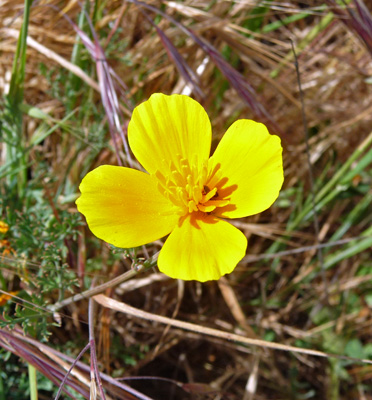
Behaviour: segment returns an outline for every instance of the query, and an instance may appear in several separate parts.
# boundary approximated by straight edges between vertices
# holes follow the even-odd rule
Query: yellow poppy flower
[[[129,144],[136,158],[148,173],[124,167],[103,165],[88,173],[80,185],[81,197],[76,201],[78,209],[86,218],[91,231],[99,238],[118,247],[127,248],[143,245],[170,234],[159,254],[158,263],[160,271],[173,278],[202,281],[214,280],[232,271],[245,254],[248,241],[243,233],[224,219],[245,217],[259,213],[271,206],[278,196],[283,180],[282,151],[279,136],[270,135],[265,125],[249,120],[239,120],[232,124],[223,137],[213,155],[209,158],[212,138],[210,121],[204,109],[199,103],[187,96],[155,94],[135,108],[128,129]]]
[[[13,298],[13,296],[17,295],[20,292],[18,291],[12,291],[8,293],[4,293],[0,294],[0,306],[4,306],[9,300]]]
[[[3,234],[7,233],[9,229],[9,225],[3,221],[0,220],[0,233],[4,233]]]

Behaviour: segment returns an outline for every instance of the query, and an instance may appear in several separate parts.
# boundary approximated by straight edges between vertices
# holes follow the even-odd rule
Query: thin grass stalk
[[[104,51],[99,41],[91,20],[88,14],[83,10],[93,36],[94,42],[90,39],[88,35],[73,22],[67,14],[62,15],[71,25],[80,38],[82,42],[90,54],[96,65],[97,76],[99,81],[99,88],[109,127],[118,163],[121,167],[123,164],[121,160],[120,153],[117,141],[117,134],[121,138],[128,163],[132,168],[134,165],[125,134],[122,128],[120,120],[121,113],[118,99],[113,81],[111,75],[117,79],[120,87],[125,89],[125,84],[121,81],[108,64]],[[57,7],[50,5],[50,7],[60,12]],[[123,96],[125,103],[127,104],[130,102]],[[119,93],[123,94],[122,89]]]
[[[274,117],[269,113],[258,99],[256,94],[253,88],[244,77],[223,58],[216,48],[197,35],[190,29],[186,27],[172,17],[161,10],[153,6],[138,0],[126,0],[129,2],[154,12],[164,17],[177,27],[188,36],[192,38],[195,43],[212,59],[216,66],[221,72],[243,100],[252,110],[256,117],[268,124],[271,130],[280,134],[283,134]]]
[[[19,198],[23,198],[25,190],[27,178],[26,174],[27,160],[23,150],[24,145],[23,141],[22,126],[22,113],[19,107],[23,101],[25,73],[26,60],[27,38],[30,14],[30,9],[32,4],[32,0],[25,0],[23,21],[17,43],[16,51],[13,63],[11,79],[8,93],[6,97],[8,109],[8,119],[10,123],[10,131],[12,135],[11,141],[6,141],[6,162],[14,163],[16,170],[11,171],[7,177],[9,187],[13,189],[16,187]]]
[[[352,2],[354,5],[355,9],[352,9],[349,5],[352,0],[342,1],[345,7],[343,8],[334,0],[326,0],[326,3],[331,7],[333,11],[339,18],[342,23],[349,29],[355,33],[364,44],[372,57],[372,16],[368,9],[362,0],[353,0]]]
[[[71,59],[71,63],[78,66],[81,66],[81,52],[83,48],[83,45],[78,34],[76,34],[76,39],[72,50]],[[70,70],[67,82],[67,87],[66,91],[68,92],[72,91],[75,92],[80,85],[80,79],[74,74]],[[83,5],[82,4],[83,9],[80,13],[78,20],[78,25],[79,29],[84,30],[84,25],[86,21],[85,14],[84,10],[89,6],[89,0],[86,0]],[[68,109],[72,110],[76,102],[76,96],[68,96]]]
[[[90,348],[90,343],[88,343],[84,348],[78,355],[75,360],[72,364],[70,368],[65,375],[60,385],[57,393],[54,399],[54,400],[58,400],[67,381],[71,373],[71,372],[85,352]]]
[[[5,395],[5,389],[3,379],[1,373],[0,376],[0,400],[6,400]]]
[[[23,340],[12,332],[8,332],[0,328],[0,345],[7,350],[20,357],[28,363],[31,364],[41,372],[46,377],[57,386],[62,381],[64,374],[59,365],[53,363],[47,358],[43,354],[39,354],[39,346],[35,349],[27,344],[25,344]],[[76,380],[72,380],[68,377],[68,385],[79,393],[87,397],[87,391],[82,388]],[[73,397],[65,387],[63,387],[63,391],[73,398]],[[3,335],[6,339],[5,343],[1,340]],[[22,337],[22,333],[18,334]]]
[[[90,19],[84,9],[83,12],[84,12],[94,38],[94,44],[91,40],[75,23],[66,16],[66,17],[72,25],[74,29],[80,37],[83,43],[91,55],[96,65],[96,69],[103,106],[105,110],[111,136],[117,158],[119,167],[123,165],[120,156],[117,140],[116,132],[121,133],[121,137],[123,141],[124,148],[130,160],[130,152],[123,133],[122,132],[120,122],[118,116],[118,101],[116,95],[116,93],[110,78],[110,73],[107,71],[108,67],[103,50],[100,45],[96,34]]]
[[[95,304],[91,298],[89,299],[88,314],[89,340],[90,347],[91,361],[91,369],[90,373],[91,377],[91,394],[92,398],[95,398],[94,394],[96,393],[96,382],[97,382],[99,390],[102,400],[106,400],[105,394],[103,388],[102,382],[99,371],[95,344],[94,331],[94,314]]]
[[[302,348],[264,340],[250,338],[229,332],[222,331],[217,329],[207,327],[200,325],[162,316],[144,311],[131,306],[125,303],[115,300],[104,295],[101,294],[94,297],[95,301],[103,306],[111,309],[134,317],[151,321],[193,332],[204,335],[220,338],[231,341],[234,341],[252,346],[267,348],[284,351],[296,352],[297,353],[311,355],[324,358],[336,358],[336,359],[352,361],[357,363],[368,364],[372,365],[372,360],[346,356],[342,355],[328,353],[310,348]]]
[[[349,172],[350,168],[355,161],[362,155],[364,151],[370,147],[372,143],[372,131],[367,137],[357,148],[348,159],[333,176],[323,187],[316,195],[315,199],[318,207],[318,203],[333,190],[334,190],[337,185],[345,176]],[[312,208],[312,204],[307,204],[304,208],[297,216],[288,227],[288,231],[292,231],[294,229],[306,218],[311,215]]]
[[[187,84],[191,86],[195,92],[200,98],[204,98],[205,96],[200,86],[200,83],[198,77],[185,61],[181,55],[171,41],[166,35],[154,22],[147,14],[146,12],[142,11],[142,13],[145,17],[156,30],[158,35],[162,42],[170,59],[175,65],[180,74],[183,78]]]
[[[304,253],[309,251],[316,250],[319,246],[323,249],[339,246],[355,241],[364,240],[368,238],[365,236],[358,236],[354,237],[346,238],[334,241],[330,241],[326,243],[323,243],[316,245],[305,246],[289,250],[281,251],[269,254],[249,255],[243,258],[242,262],[249,263],[253,263],[264,260],[269,259],[280,259],[278,258],[299,254]],[[369,237],[372,239],[372,236]]]
[[[23,99],[24,88],[25,72],[26,58],[27,40],[29,21],[30,15],[30,11],[33,0],[25,0],[24,7],[24,12],[23,21],[20,32],[13,63],[12,72],[8,96],[10,100],[10,103],[16,110],[18,105],[22,103]]]
[[[372,156],[372,149],[370,149],[372,142],[372,132],[371,132],[354,151],[348,159],[338,170],[328,182],[316,193],[315,200],[316,205],[314,209],[311,201],[306,202],[301,211],[297,215],[296,217],[288,222],[286,232],[290,233],[311,217],[314,211],[317,212],[332,201],[339,194],[344,191],[345,177],[349,177],[350,180],[359,170],[359,162],[362,162],[364,169],[366,165],[365,159],[371,162],[370,152]],[[271,245],[267,251],[267,254],[277,253],[281,247],[281,243],[277,241]],[[356,167],[351,170],[350,169],[355,161],[360,158],[367,149],[368,151],[358,163]]]
[[[19,160],[24,156],[28,154],[33,148],[44,140],[59,128],[67,128],[65,122],[69,120],[76,111],[73,111],[60,121],[57,121],[51,118],[51,121],[56,122],[56,125],[52,126],[46,131],[42,135],[35,137],[31,138],[29,146],[24,148],[22,153],[17,153],[15,160],[8,160],[4,165],[0,166],[0,180],[10,175],[13,171],[12,170],[13,162]],[[20,109],[27,113],[31,110],[23,103],[20,108]],[[30,163],[26,164],[26,168],[32,165],[31,161]],[[20,166],[15,170],[19,171],[22,167]],[[35,114],[32,116],[35,117]]]
[[[325,30],[331,23],[334,19],[334,13],[330,12],[325,15],[317,25],[313,27],[307,35],[295,46],[295,50],[297,54],[301,54],[302,51],[317,37],[319,33]],[[283,67],[289,63],[293,61],[293,51],[291,50],[283,59],[281,63],[279,64],[277,68],[270,73],[270,77],[274,79],[278,77]]]
[[[82,392],[81,388],[76,385],[72,386],[74,381],[70,376],[60,372],[57,381],[50,372],[56,373],[57,368],[61,368],[60,363],[56,363],[53,358],[49,363],[45,355],[52,354],[64,361],[65,360],[81,370],[89,374],[90,367],[80,361],[62,353],[24,334],[21,329],[16,327],[12,332],[0,328],[0,346],[16,355],[25,359],[32,359],[36,362],[38,362],[37,366],[38,370],[49,379],[58,386],[63,379],[66,379],[66,384],[70,386],[87,398],[89,398],[89,391]],[[112,386],[122,391],[119,395],[121,399],[130,400],[134,399],[149,400],[153,399],[122,383],[108,375],[101,372],[100,375],[103,380]],[[70,394],[64,386],[62,390],[67,393],[71,398],[76,399]],[[1,340],[4,336],[7,340]]]
[[[372,192],[365,195],[361,201],[359,201],[346,217],[343,223],[333,234],[330,239],[332,242],[341,238],[351,228],[355,225],[360,216],[367,213],[371,206],[372,202]]]
[[[122,128],[120,120],[120,110],[119,103],[115,88],[112,80],[110,71],[104,51],[99,42],[97,34],[88,15],[86,16],[89,26],[94,39],[94,44],[92,43],[94,51],[91,54],[96,64],[97,73],[103,105],[106,113],[112,138],[116,151],[119,165],[122,165],[117,146],[116,133],[118,133],[123,143],[125,153],[130,167],[134,166],[131,156],[127,140]],[[87,35],[84,34],[85,40],[83,43],[87,43]],[[88,50],[92,47],[89,45]],[[73,26],[77,28],[75,23]]]
[[[294,46],[293,41],[291,41],[291,44],[294,58],[298,85],[300,97],[301,107],[301,112],[303,123],[305,144],[306,148],[307,167],[309,176],[310,186],[311,206],[312,204],[314,226],[317,249],[318,260],[320,265],[322,278],[324,289],[324,293],[327,303],[329,302],[329,298],[328,287],[325,272],[323,255],[321,247],[319,246],[320,242],[320,231],[318,215],[316,209],[316,198],[314,180],[313,167],[311,161],[309,141],[309,135],[307,118],[305,112],[304,95],[301,82],[297,55]]]
[[[28,371],[30,390],[30,400],[38,400],[38,394],[37,383],[36,370],[34,366],[30,364],[28,364]]]
[[[351,257],[359,253],[372,248],[372,226],[369,226],[361,235],[358,241],[354,241],[347,244],[344,249],[341,250],[335,254],[331,254],[325,261],[324,268],[328,269],[337,264],[343,260]]]

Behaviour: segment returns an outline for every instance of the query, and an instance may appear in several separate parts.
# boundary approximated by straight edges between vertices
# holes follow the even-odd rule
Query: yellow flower
[[[9,300],[13,298],[13,296],[17,295],[20,292],[18,291],[12,291],[8,293],[4,293],[0,294],[0,306],[4,306]]]
[[[213,155],[209,158],[212,138],[209,118],[201,105],[187,96],[155,94],[135,108],[128,129],[129,144],[136,158],[148,173],[124,167],[103,165],[86,174],[80,186],[81,195],[77,202],[78,209],[86,218],[91,231],[98,237],[118,247],[129,248],[146,244],[170,234],[159,254],[158,263],[160,271],[173,278],[204,281],[217,279],[233,270],[237,264],[245,255],[247,240],[243,233],[224,219],[245,217],[259,213],[270,207],[277,197],[283,182],[282,151],[279,137],[269,134],[265,125],[249,120],[239,120],[232,124],[223,137]]]
[[[16,254],[15,250],[11,247],[10,243],[8,240],[2,239],[4,240],[0,240],[0,250],[3,249],[1,253],[2,256],[13,255],[11,254]]]
[[[4,234],[8,232],[9,228],[9,225],[3,221],[0,220],[0,233]]]

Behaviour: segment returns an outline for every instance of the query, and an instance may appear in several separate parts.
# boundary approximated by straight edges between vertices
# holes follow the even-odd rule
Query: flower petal
[[[210,172],[220,164],[219,175],[228,179],[223,186],[225,191],[229,192],[227,188],[231,188],[229,195],[230,201],[229,205],[217,209],[215,215],[230,218],[238,218],[256,214],[265,210],[271,206],[277,198],[283,183],[282,149],[279,136],[270,135],[265,125],[249,120],[239,120],[231,125],[221,140],[215,152],[209,161]]]
[[[193,163],[197,160],[199,168],[203,162],[209,158],[211,142],[211,125],[207,114],[202,106],[190,97],[182,95],[173,95],[169,96],[158,93],[151,96],[149,100],[144,102],[135,108],[128,129],[128,137],[130,146],[137,159],[150,174],[160,170],[164,176],[168,174],[169,164],[179,165],[179,159],[183,158]]]
[[[157,180],[152,176],[140,171],[123,167],[103,165],[88,173],[84,178],[80,186],[81,195],[76,202],[79,211],[85,215],[89,227],[95,236],[118,247],[126,248],[139,246],[156,240],[168,234],[177,223],[178,218],[174,214],[172,204],[157,190]]]
[[[166,241],[159,255],[158,264],[160,271],[173,278],[188,280],[197,280],[201,282],[219,279],[221,276],[231,272],[240,260],[244,257],[247,245],[247,240],[242,232],[227,222],[216,218],[211,215],[205,215],[196,219],[190,215],[185,218],[182,223],[177,225]]]

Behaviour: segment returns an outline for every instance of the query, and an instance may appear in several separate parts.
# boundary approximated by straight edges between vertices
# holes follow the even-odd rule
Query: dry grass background
[[[145,1],[147,5],[160,9],[214,47],[256,92],[251,99],[257,107],[250,107],[218,69],[211,55],[176,25],[136,2],[108,1],[91,2],[89,12],[109,65],[128,89],[118,91],[124,131],[134,106],[155,92],[180,93],[188,85],[166,51],[172,51],[155,31],[149,17],[171,41],[192,70],[204,67],[199,78],[204,97],[192,93],[203,104],[211,118],[216,143],[231,122],[239,117],[261,120],[281,136],[284,148],[285,182],[282,194],[274,207],[264,213],[236,222],[249,238],[248,254],[231,275],[211,283],[179,282],[165,278],[153,270],[108,291],[106,295],[151,313],[254,338],[361,358],[370,358],[372,270],[370,245],[356,250],[360,240],[342,245],[323,249],[324,264],[329,267],[322,272],[315,248],[300,248],[341,239],[371,235],[371,158],[346,182],[339,181],[328,193],[330,200],[318,203],[319,235],[318,239],[311,219],[304,216],[294,223],[304,208],[310,204],[311,192],[299,89],[291,42],[296,46],[309,134],[310,159],[317,193],[332,179],[370,133],[372,116],[372,87],[368,80],[372,75],[372,54],[359,35],[343,22],[350,17],[339,4],[337,14],[330,18],[331,5],[321,1],[284,2],[248,1],[186,1],[181,2]],[[186,383],[178,386],[157,379],[125,381],[152,399],[372,399],[371,365],[248,346],[235,342],[171,328],[164,325],[99,308],[96,312],[97,357],[100,370],[114,377],[159,376]],[[45,0],[34,2],[29,19],[29,37],[24,84],[24,102],[50,115],[46,120],[24,115],[22,132],[24,144],[34,143],[42,125],[52,126],[73,111],[75,115],[29,150],[29,177],[38,162],[42,162],[49,172],[41,182],[43,195],[51,198],[57,209],[77,213],[73,200],[82,176],[89,170],[103,163],[117,164],[112,138],[120,139],[118,135],[110,136],[94,63],[82,44],[77,48],[77,35],[66,15],[77,25],[83,5],[74,0],[66,2]],[[130,258],[112,257],[112,250],[92,237],[86,228],[80,227],[80,239],[70,242],[68,262],[81,278],[75,294],[86,290],[93,275],[101,283],[131,268]],[[23,1],[3,1],[0,7],[0,88],[5,95],[8,91],[18,36],[23,22]],[[87,343],[87,302],[79,301],[61,310],[62,325],[51,329],[48,345],[75,356]],[[20,280],[16,262],[21,256],[15,246],[16,255],[2,259],[2,290],[38,291],[27,279]],[[36,275],[39,261],[37,254],[29,256],[28,275]],[[140,398],[117,392],[105,381],[110,398]],[[86,394],[90,382],[88,375],[75,377]],[[308,13],[304,18],[285,24],[286,17]],[[150,256],[159,250],[161,242],[146,247]],[[263,259],[262,254],[288,251],[283,255]],[[85,83],[75,80],[76,64]],[[47,301],[54,303],[60,300],[51,292]],[[101,139],[94,141],[95,129],[103,133]],[[119,157],[125,164],[126,157],[120,145]],[[5,349],[11,350],[8,337],[2,342]],[[358,1],[349,4],[356,13]],[[6,155],[3,143],[1,153],[5,164]],[[276,30],[268,31],[273,23],[279,24]],[[350,167],[360,167],[359,158]],[[90,33],[85,21],[83,31]],[[354,213],[347,228],[345,222]],[[41,389],[40,398],[48,397]],[[85,113],[87,102],[91,108]]]

